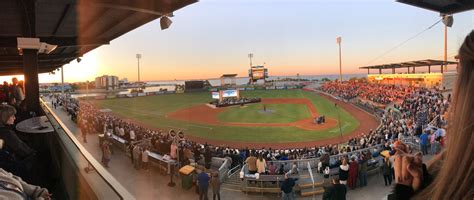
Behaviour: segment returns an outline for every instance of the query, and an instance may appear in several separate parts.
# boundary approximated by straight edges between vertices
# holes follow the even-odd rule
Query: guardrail
[[[314,192],[315,186],[315,182],[311,167],[309,161],[307,164],[307,169],[310,175],[311,180],[312,184],[312,189]],[[313,193],[313,200],[315,196],[315,193]]]
[[[228,159],[222,158],[213,157],[212,159],[216,159],[221,160],[221,159],[223,160],[221,165],[218,170],[219,174],[219,178],[222,183],[227,177],[227,176],[229,169],[230,165],[230,161]]]
[[[240,163],[239,165],[235,166],[228,171],[227,174],[227,178],[229,178],[237,173],[241,167]]]
[[[311,168],[317,168],[319,161],[319,157],[315,158],[306,159],[292,160],[283,160],[267,161],[267,163],[272,163],[278,167],[281,167],[282,164],[285,170],[285,171],[289,171],[292,167],[293,164],[296,164],[298,171],[299,169],[303,169],[308,165],[308,163]],[[358,150],[341,154],[335,155],[333,155],[329,157],[330,161],[330,163],[334,163],[342,157],[350,157],[355,155],[356,156],[363,152],[367,151],[371,151],[371,153],[372,153],[376,152],[373,150],[378,150],[376,151],[380,152],[382,147],[383,147],[382,143],[377,145]],[[247,164],[244,164],[241,169],[240,171],[244,173],[244,174],[248,174],[248,171]]]
[[[90,154],[58,116],[47,106],[45,101],[40,98],[41,105],[44,111],[54,128],[59,139],[59,143],[65,150],[67,154],[66,158],[72,159],[72,161],[76,166],[77,174],[83,176],[95,194],[100,199],[120,199],[133,200],[136,198],[128,192],[94,157]],[[88,170],[94,171],[96,172],[90,174]],[[80,187],[80,183],[74,183]],[[64,182],[69,182],[72,180],[67,180]]]

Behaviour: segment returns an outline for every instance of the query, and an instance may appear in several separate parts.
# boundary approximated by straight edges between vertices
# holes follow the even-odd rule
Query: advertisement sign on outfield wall
[[[138,96],[143,97],[141,96],[146,96],[146,93],[138,93]]]

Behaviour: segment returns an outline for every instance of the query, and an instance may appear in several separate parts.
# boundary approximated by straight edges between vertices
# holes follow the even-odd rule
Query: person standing
[[[339,171],[339,179],[341,184],[347,185],[347,181],[349,176],[349,166],[347,162],[346,158],[343,158],[342,163],[340,166]]]
[[[425,132],[423,132],[420,136],[420,142],[421,150],[423,154],[423,155],[427,155],[428,153],[428,134]]]
[[[362,154],[360,159],[359,166],[359,177],[358,175],[360,182],[360,186],[362,187],[367,186],[367,176],[368,160],[366,155]]]
[[[148,157],[150,152],[149,152],[147,147],[145,147],[142,153],[142,157],[141,157],[143,168],[144,170],[148,171],[148,165],[149,159]]]
[[[86,122],[88,121],[83,120],[86,121],[82,123],[81,135],[84,143],[87,143],[87,136],[89,128],[87,127],[89,126]]]
[[[133,152],[134,146],[135,145],[131,144],[128,146],[129,154],[130,152],[131,163],[134,164],[134,153]]]
[[[345,200],[346,198],[347,189],[345,185],[341,184],[339,180],[337,178],[333,178],[332,181],[332,185],[330,186],[324,187],[323,200]]]
[[[16,106],[19,106],[21,103],[25,98],[25,96],[23,90],[19,84],[18,79],[15,77],[13,77],[12,80],[12,96],[15,98],[16,102]]]
[[[384,161],[383,165],[381,166],[381,170],[384,178],[385,186],[390,186],[392,181],[392,176],[391,178],[392,170],[391,163],[388,158],[385,158]]]
[[[220,189],[221,183],[219,178],[219,174],[217,172],[213,172],[212,175],[211,181],[211,185],[213,193],[213,200],[220,200]]]
[[[170,157],[175,160],[176,160],[177,156],[177,149],[178,149],[177,145],[175,141],[174,140],[170,146]]]
[[[355,157],[352,157],[351,160],[352,161],[349,166],[349,175],[348,184],[349,188],[354,189],[355,189],[357,182],[357,178],[359,170],[359,165],[357,161],[356,162]]]
[[[102,154],[103,152],[102,158],[102,162],[106,168],[109,168],[108,164],[110,160],[111,155],[110,148],[110,147],[107,140],[105,140],[102,145]]]
[[[285,200],[292,200],[293,198],[293,187],[295,186],[295,182],[294,179],[290,178],[287,173],[284,177],[285,179],[281,185],[280,190],[281,188],[282,194],[282,199]]]
[[[133,156],[134,168],[137,170],[141,169],[140,168],[140,147],[137,145],[135,145],[133,149]]]
[[[199,191],[199,199],[202,200],[208,200],[208,188],[210,180],[210,178],[208,174],[207,174],[205,170],[202,170],[201,173],[198,174],[197,180]]]

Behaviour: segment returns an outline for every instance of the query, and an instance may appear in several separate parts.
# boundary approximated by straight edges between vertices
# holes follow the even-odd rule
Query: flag
[[[341,37],[337,37],[336,40],[337,40],[337,44],[340,44],[342,40],[342,38]]]

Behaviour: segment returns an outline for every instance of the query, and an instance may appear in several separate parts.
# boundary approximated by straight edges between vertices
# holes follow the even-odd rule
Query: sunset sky
[[[366,73],[366,70],[358,70],[359,66],[425,59],[443,59],[444,37],[444,25],[441,23],[381,58],[373,61],[378,56],[428,27],[440,19],[439,13],[434,12],[398,3],[392,0],[233,0],[202,0],[174,13],[173,23],[169,29],[161,31],[158,19],[136,29],[85,55],[80,63],[73,62],[64,66],[66,82],[85,81],[104,74],[113,75],[133,81],[137,80],[137,60],[134,54],[141,53],[141,79],[145,81],[159,80],[215,78],[225,73],[235,73],[246,77],[249,66],[248,53],[254,53],[253,63],[259,65],[266,63],[270,75],[294,75],[298,73],[303,75],[335,74],[339,73],[337,36],[342,36],[343,74]],[[454,26],[448,30],[448,59],[453,60],[457,50],[464,38],[474,27],[474,10],[454,15]],[[60,82],[60,72],[54,75],[40,74],[40,82]]]

